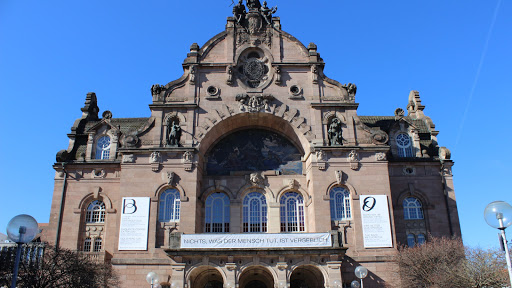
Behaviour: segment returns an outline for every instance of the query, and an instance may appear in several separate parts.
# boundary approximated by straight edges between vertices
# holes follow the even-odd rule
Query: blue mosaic
[[[253,129],[251,130],[245,130],[233,133],[221,140],[210,152],[208,156],[207,171],[207,175],[231,175],[238,171],[248,171],[246,172],[276,170],[282,175],[298,175],[302,174],[302,170],[301,153],[290,141],[276,133],[270,131],[259,129]]]

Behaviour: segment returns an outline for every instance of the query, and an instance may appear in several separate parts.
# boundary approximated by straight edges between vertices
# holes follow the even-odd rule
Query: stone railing
[[[92,262],[97,263],[104,263],[106,258],[105,255],[106,255],[105,251],[95,252],[93,252],[77,251],[81,254],[86,257],[86,259]]]

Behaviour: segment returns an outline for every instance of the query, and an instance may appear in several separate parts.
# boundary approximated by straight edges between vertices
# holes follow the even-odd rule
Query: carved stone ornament
[[[105,111],[104,111],[102,115],[103,119],[105,119],[110,120],[112,117],[112,112],[108,110],[107,110]]]
[[[379,152],[375,154],[375,157],[377,161],[385,161],[387,160],[386,153],[382,152]]]
[[[149,163],[160,163],[161,159],[161,155],[160,152],[156,151],[152,153],[149,160]]]
[[[267,111],[265,112],[270,112],[270,108],[269,103],[271,101],[275,98],[271,95],[256,95],[240,94],[235,96],[236,101],[239,102],[239,108],[241,112],[258,112],[262,110]]]
[[[226,68],[226,76],[227,74],[226,84],[231,85],[233,84],[233,66],[229,65]]]
[[[139,142],[139,138],[135,135],[127,135],[127,137],[126,135],[123,142],[127,148],[132,148],[136,147]]]
[[[387,143],[389,139],[388,134],[381,130],[372,130],[371,138],[373,144],[382,145]]]
[[[189,70],[190,76],[189,80],[190,84],[194,84],[195,82],[197,69],[195,65],[192,65]]]
[[[397,108],[394,113],[395,117],[395,119],[404,117],[405,113],[405,111],[401,108]]]
[[[288,179],[287,182],[288,182],[287,185],[289,189],[295,189],[298,185],[298,184],[297,180],[293,179]]]
[[[260,172],[254,172],[249,175],[249,179],[250,183],[257,186],[261,186],[264,185],[265,178],[264,177]]]
[[[173,185],[174,180],[175,176],[175,173],[170,171],[168,171],[166,172],[167,184],[172,185]]]
[[[126,154],[122,156],[122,163],[133,163],[135,162],[134,155],[132,154]]]
[[[193,159],[193,153],[189,151],[185,151],[182,158],[183,163],[191,163]]]
[[[359,167],[359,155],[357,151],[355,150],[351,150],[347,158],[348,162],[350,162],[350,166],[352,170],[357,170]]]
[[[336,170],[335,173],[336,180],[337,184],[342,184],[343,176],[343,171],[339,170]]]
[[[317,161],[327,161],[327,157],[326,153],[322,150],[318,150],[317,152],[316,150],[316,155]]]

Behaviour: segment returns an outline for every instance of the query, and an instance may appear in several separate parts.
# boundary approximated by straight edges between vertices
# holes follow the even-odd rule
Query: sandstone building
[[[68,149],[58,152],[50,224],[44,233],[47,240],[63,247],[80,250],[99,261],[110,261],[119,273],[124,287],[149,287],[144,277],[149,271],[157,272],[162,286],[183,287],[350,287],[356,266],[362,265],[370,269],[364,287],[383,287],[397,282],[392,256],[400,244],[414,245],[428,240],[428,236],[461,236],[453,185],[449,150],[438,145],[434,122],[426,115],[417,90],[409,94],[406,111],[398,108],[392,116],[361,116],[357,114],[356,86],[328,78],[323,72],[324,62],[313,43],[306,46],[281,29],[280,19],[272,15],[277,11],[256,0],[235,5],[232,17],[227,18],[226,30],[213,37],[203,47],[193,44],[183,64],[184,76],[165,85],[151,86],[151,116],[140,118],[115,118],[110,111],[99,112],[96,93],[88,93],[81,117],[72,125]]]

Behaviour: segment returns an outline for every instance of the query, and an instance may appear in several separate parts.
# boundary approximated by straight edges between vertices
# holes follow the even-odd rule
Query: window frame
[[[95,148],[95,160],[109,160],[110,158],[112,143],[112,138],[108,135],[102,135],[96,139]],[[108,139],[108,146],[102,145],[100,147],[101,142],[105,139]]]
[[[88,205],[86,209],[85,222],[86,224],[103,223],[105,222],[105,213],[106,211],[104,202],[100,200],[94,200]]]
[[[159,203],[158,222],[179,222],[180,218],[181,206],[180,192],[175,188],[168,188],[161,193],[159,199]]]
[[[404,213],[404,219],[407,220],[424,220],[425,218],[423,210],[423,206],[421,202],[418,198],[414,197],[406,197],[402,202]]]
[[[266,233],[268,230],[268,207],[266,201],[265,195],[260,192],[253,191],[247,194],[244,198],[242,204],[242,231],[248,233]],[[253,210],[258,207],[258,210]]]
[[[352,220],[352,206],[351,208],[352,203],[351,194],[349,190],[345,187],[340,186],[336,186],[329,189],[330,207],[331,221],[337,221]],[[342,195],[340,200],[338,195]]]
[[[205,225],[204,229],[205,233],[225,233],[230,232],[230,201],[229,196],[222,192],[214,192],[207,197],[205,203]],[[222,222],[214,222],[216,215],[221,215]],[[220,207],[215,205],[220,201],[222,206]],[[217,225],[214,224],[221,224]]]
[[[399,133],[395,135],[395,140],[397,151],[397,156],[401,158],[410,158],[415,156],[414,154],[413,145],[413,141],[409,134],[404,132]],[[399,140],[399,136],[401,138],[403,137],[407,137],[408,144],[406,145],[401,144],[405,138],[403,140]]]
[[[305,232],[305,209],[304,200],[303,196],[299,193],[295,191],[291,191],[282,194],[280,198],[280,232]]]

